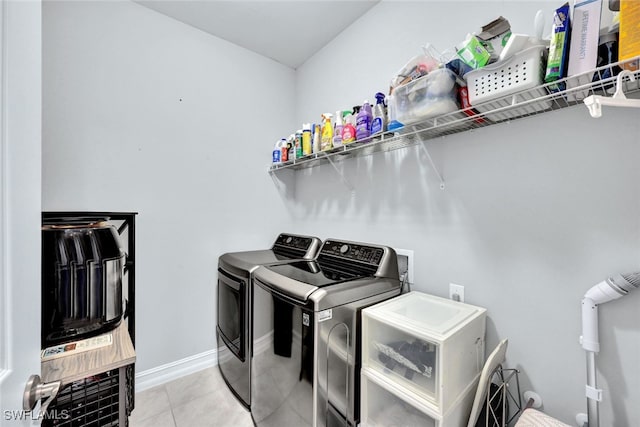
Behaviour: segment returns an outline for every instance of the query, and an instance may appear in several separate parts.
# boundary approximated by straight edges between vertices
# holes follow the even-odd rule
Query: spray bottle
[[[332,113],[323,113],[322,116],[323,123],[322,127],[322,131],[320,145],[320,150],[325,151],[329,150],[334,147],[332,146],[333,134],[333,129],[331,121]]]
[[[371,106],[368,100],[364,100],[362,107],[356,117],[356,140],[367,140],[371,133],[371,129],[372,115]]]
[[[342,143],[347,144],[355,141],[356,132],[354,119],[351,111],[346,110],[342,112],[344,125],[342,131]]]
[[[378,92],[375,96],[377,101],[375,106],[373,110],[373,118],[371,126],[371,135],[375,135],[380,134],[386,131],[387,123],[385,108],[385,94]]]
[[[342,140],[342,132],[344,125],[343,126],[342,115],[342,111],[336,111],[336,120],[334,128],[333,144],[334,148],[339,147],[343,145]]]

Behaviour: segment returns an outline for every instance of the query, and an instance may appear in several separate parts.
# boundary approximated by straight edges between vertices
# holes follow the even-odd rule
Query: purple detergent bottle
[[[365,100],[361,108],[356,117],[356,139],[359,141],[368,140],[371,134],[372,110],[368,100]]]

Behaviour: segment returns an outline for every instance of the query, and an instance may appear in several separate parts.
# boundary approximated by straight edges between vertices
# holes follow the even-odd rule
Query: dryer
[[[260,266],[255,270],[253,284],[253,352],[251,382],[252,417],[256,426],[308,426],[357,425],[359,418],[360,335],[361,309],[401,294],[396,252],[388,247],[332,239],[325,241],[316,261],[304,261],[274,266]]]
[[[276,265],[315,258],[321,246],[321,240],[315,237],[289,234],[280,234],[270,249],[240,252],[226,253],[219,257],[218,264],[217,299],[217,325],[216,329],[218,364],[222,376],[232,392],[245,407],[250,408],[251,402],[250,382],[251,364],[251,322],[252,310],[251,289],[252,273],[262,264]]]

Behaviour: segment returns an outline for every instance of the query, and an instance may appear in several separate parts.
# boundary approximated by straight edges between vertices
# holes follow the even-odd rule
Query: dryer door
[[[246,289],[247,285],[245,281],[230,275],[221,269],[218,269],[218,329],[219,335],[232,353],[244,363],[246,355],[245,335],[246,333],[246,325],[245,321],[247,308],[245,302]]]

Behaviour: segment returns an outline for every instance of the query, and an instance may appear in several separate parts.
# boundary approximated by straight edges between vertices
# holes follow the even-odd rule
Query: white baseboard
[[[216,365],[218,364],[218,354],[217,349],[214,349],[163,365],[140,372],[135,374],[135,391],[140,392],[156,386],[158,386],[182,377]],[[273,341],[273,331],[256,340],[254,350],[258,353],[270,349]]]
[[[143,391],[156,386],[161,385],[179,378],[217,365],[217,350],[214,349],[163,365],[137,373],[135,376],[135,388],[136,392]]]

